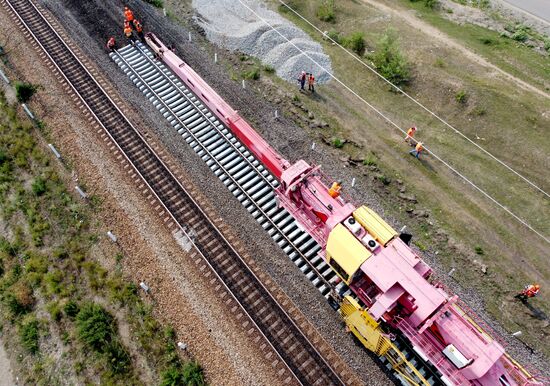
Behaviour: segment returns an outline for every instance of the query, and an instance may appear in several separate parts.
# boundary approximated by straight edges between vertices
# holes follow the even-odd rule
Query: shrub
[[[336,148],[342,148],[344,146],[345,142],[346,141],[339,139],[341,138],[334,138],[332,141],[332,145]]]
[[[117,341],[116,341],[109,344],[105,350],[106,358],[107,361],[111,370],[115,374],[122,374],[127,372],[130,368],[131,363],[129,354],[121,344]]]
[[[476,254],[480,255],[484,255],[484,251],[482,247],[480,246],[475,246],[475,250],[474,248]]]
[[[39,351],[39,324],[36,319],[32,319],[25,323],[20,327],[19,333],[21,341],[22,346],[30,352],[30,353],[35,354]]]
[[[97,304],[93,303],[88,303],[81,308],[77,315],[76,319],[77,333],[80,340],[87,345],[96,351],[103,352],[111,341],[114,333],[114,322],[113,318],[104,308]]]
[[[361,56],[364,52],[365,48],[364,32],[355,32],[350,35],[342,39],[342,44],[343,46],[352,50]]]
[[[273,73],[275,72],[275,68],[273,66],[269,65],[265,65],[263,68],[263,70],[267,73]]]
[[[525,42],[529,37],[528,33],[524,30],[521,29],[512,34],[511,38],[514,40],[521,42]]]
[[[13,316],[19,316],[28,312],[31,310],[35,302],[32,289],[27,283],[20,281],[11,288],[11,292],[7,293],[4,298],[4,302]]]
[[[18,82],[15,84],[16,96],[17,98],[20,103],[24,103],[28,102],[38,89],[38,86],[27,83],[22,82]]]
[[[154,6],[154,7],[161,8],[164,6],[163,0],[145,0],[145,2],[146,2]]]
[[[46,192],[46,182],[43,178],[39,177],[37,177],[32,184],[32,190],[35,195],[40,196]]]
[[[410,67],[408,63],[401,53],[397,41],[396,33],[392,30],[387,30],[379,42],[377,51],[371,58],[378,71],[387,79],[395,85],[400,85],[409,81],[410,73]]]
[[[467,97],[468,99],[466,92],[463,90],[461,90],[455,94],[455,99],[458,103],[465,104],[467,101]]]
[[[341,40],[339,34],[336,30],[335,31],[334,29],[327,32],[326,36],[331,39],[335,42],[337,43],[341,43]]]
[[[546,51],[550,51],[550,39],[545,39],[544,42],[544,47]]]
[[[200,386],[205,385],[202,369],[197,362],[193,361],[194,362],[189,362],[184,365],[183,372],[183,376],[188,386]]]
[[[184,365],[183,369],[178,369],[180,368],[174,366],[163,372],[161,376],[161,381],[160,386],[202,386],[206,384],[204,380],[204,377],[201,366],[196,362],[189,362]]]
[[[424,0],[424,3],[427,8],[434,9],[439,3],[439,1],[437,0]]]
[[[249,71],[243,72],[242,77],[245,79],[249,79],[258,80],[260,77],[260,69],[257,67]]]
[[[65,304],[64,309],[65,314],[70,318],[73,319],[76,317],[80,310],[78,303],[72,300],[71,300]]]
[[[322,3],[317,10],[317,16],[321,21],[330,22],[334,22],[335,20],[335,5],[334,0],[323,0]]]
[[[376,166],[377,164],[377,160],[375,155],[371,153],[369,153],[363,161],[363,164],[367,166]]]

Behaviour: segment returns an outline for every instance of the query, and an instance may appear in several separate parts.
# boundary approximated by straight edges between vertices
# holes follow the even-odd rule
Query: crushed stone
[[[330,80],[332,71],[330,57],[324,53],[320,44],[312,40],[307,34],[275,12],[267,9],[263,3],[257,0],[242,0],[253,12],[246,8],[240,1],[230,0],[193,0],[192,4],[196,11],[195,20],[204,30],[208,39],[216,44],[233,51],[239,51],[260,59],[266,65],[273,67],[279,77],[290,82],[296,82],[302,71],[315,74],[316,83],[325,83]],[[267,21],[273,28],[266,24]]]

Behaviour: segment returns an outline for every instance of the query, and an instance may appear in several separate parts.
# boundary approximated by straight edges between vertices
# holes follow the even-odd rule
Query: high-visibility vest
[[[415,129],[414,128],[410,128],[407,132],[407,134],[409,137],[413,137],[414,133],[415,133]]]
[[[136,29],[137,32],[140,33],[141,33],[143,29],[142,28],[141,24],[138,22],[136,23],[134,23],[134,25]]]
[[[107,47],[110,48],[114,47],[115,45],[115,40],[112,36],[108,41],[107,43]]]
[[[126,37],[131,37],[132,35],[132,29],[130,27],[126,27],[124,30],[124,33]]]
[[[423,151],[423,147],[421,143],[420,142],[418,143],[417,144],[415,148],[416,151],[419,152]]]
[[[333,198],[337,198],[340,195],[341,185],[340,185],[336,182],[334,182],[328,191],[329,195]]]
[[[309,84],[314,84],[314,81],[315,79],[313,75],[310,75],[309,82]]]
[[[129,9],[124,12],[124,13],[127,21],[132,22],[134,19],[133,12]]]

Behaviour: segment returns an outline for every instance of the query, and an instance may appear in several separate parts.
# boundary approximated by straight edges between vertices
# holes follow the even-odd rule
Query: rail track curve
[[[343,375],[333,368],[264,285],[177,179],[139,131],[124,114],[84,64],[34,3],[29,0],[2,0],[3,4],[42,50],[60,74],[63,81],[67,83],[148,188],[152,194],[188,239],[193,240],[194,254],[201,257],[244,312],[271,349],[277,354],[281,374],[287,372],[286,383],[296,382],[303,385],[342,385],[348,383],[343,380]],[[194,235],[188,233],[191,228]]]

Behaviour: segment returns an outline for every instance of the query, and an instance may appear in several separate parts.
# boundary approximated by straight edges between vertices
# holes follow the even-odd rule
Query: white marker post
[[[188,33],[188,39],[190,43],[192,40],[191,32]]]
[[[316,144],[314,141],[311,146],[311,150],[314,150],[316,145]]]
[[[117,243],[117,239],[118,240],[116,236],[110,231],[108,231],[107,234],[109,238],[110,238],[112,242]]]
[[[243,78],[242,83],[242,88],[245,89],[246,88],[245,81]]]
[[[166,8],[163,8],[163,14],[165,18],[167,15],[167,13]]]
[[[149,293],[150,291],[150,287],[144,282],[140,282],[140,286],[143,290],[144,292]]]
[[[275,115],[275,119],[278,119],[279,117],[278,110],[275,110],[275,114],[273,115]]]
[[[61,155],[60,154],[57,150],[52,144],[48,144],[48,146],[52,151],[56,157],[57,159],[61,159]]]
[[[79,186],[75,186],[75,190],[79,193],[82,198],[85,199],[87,198],[87,195]]]
[[[452,276],[453,274],[456,270],[457,269],[453,268],[448,272],[448,276]]]
[[[352,178],[351,187],[354,187],[356,182],[356,178],[354,178],[356,177]]]
[[[218,55],[216,52],[214,55],[214,62],[217,63],[218,61]]]
[[[522,335],[522,331],[517,331],[511,334],[511,335],[515,337],[521,336]]]

